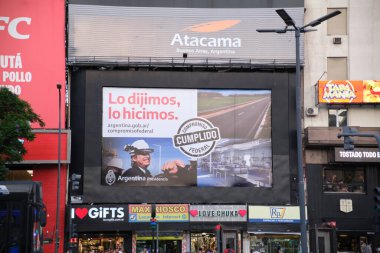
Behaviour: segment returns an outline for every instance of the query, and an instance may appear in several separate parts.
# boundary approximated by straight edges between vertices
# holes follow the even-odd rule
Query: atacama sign
[[[295,57],[293,51],[295,44],[292,33],[279,36],[272,34],[261,35],[255,31],[259,28],[266,28],[281,27],[283,22],[277,15],[274,8],[192,8],[117,6],[74,4],[69,4],[68,23],[69,40],[68,45],[68,61],[73,63],[82,61],[80,60],[121,62],[128,58],[128,62],[133,62],[135,56],[139,62],[153,61],[157,58],[163,58],[161,62],[170,61],[174,58],[178,58],[182,61],[186,52],[186,62],[204,62],[205,57],[217,62],[232,58],[245,62],[249,59],[265,61],[275,59],[277,63],[294,63]],[[304,12],[303,6],[286,9],[298,25],[302,25]],[[303,47],[303,39],[300,46]],[[300,57],[303,59],[303,52]],[[94,24],[93,20],[98,20]]]

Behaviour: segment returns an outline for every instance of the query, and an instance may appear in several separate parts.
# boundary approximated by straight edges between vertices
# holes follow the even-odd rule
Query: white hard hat
[[[113,158],[108,162],[107,166],[119,168],[122,168],[122,160],[119,158]]]
[[[128,152],[133,155],[135,154],[144,153],[151,153],[155,150],[148,147],[150,146],[143,140],[138,140],[129,145],[125,145],[124,150]]]

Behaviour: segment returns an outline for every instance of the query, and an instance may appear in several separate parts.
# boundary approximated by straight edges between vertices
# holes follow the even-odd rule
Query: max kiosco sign
[[[177,134],[173,136],[173,143],[175,147],[180,149],[183,153],[191,157],[203,157],[209,154],[215,147],[216,141],[220,140],[220,135],[219,128],[213,126],[211,122],[203,118],[193,118],[184,122],[179,128]]]

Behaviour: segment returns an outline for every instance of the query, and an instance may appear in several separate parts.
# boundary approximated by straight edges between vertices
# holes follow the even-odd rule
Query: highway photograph
[[[239,187],[271,187],[272,183],[272,156],[271,133],[271,91],[267,90],[203,90],[198,92],[198,116],[209,120],[214,126],[219,128],[221,139],[212,153],[198,161],[198,186],[205,186],[228,187],[234,186]]]

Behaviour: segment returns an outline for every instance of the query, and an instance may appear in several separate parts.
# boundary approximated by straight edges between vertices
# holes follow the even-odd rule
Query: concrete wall
[[[317,95],[313,86],[320,80],[327,80],[327,57],[347,57],[348,67],[348,80],[357,80],[380,79],[380,49],[379,45],[380,37],[380,2],[377,0],[367,0],[363,1],[349,0],[335,0],[323,1],[305,0],[305,24],[315,19],[327,14],[327,8],[347,8],[347,26],[348,30],[347,35],[339,35],[342,39],[342,44],[338,45],[334,45],[332,41],[334,36],[327,36],[327,21],[315,27],[317,31],[305,34],[305,60],[303,81],[304,89],[304,108],[313,107],[318,107],[318,115],[310,117],[305,114],[304,127],[313,126],[328,126],[328,115],[326,105],[315,106],[315,97]],[[357,126],[375,127],[380,125],[380,106],[367,105],[365,106],[350,106],[348,110],[348,125]]]

